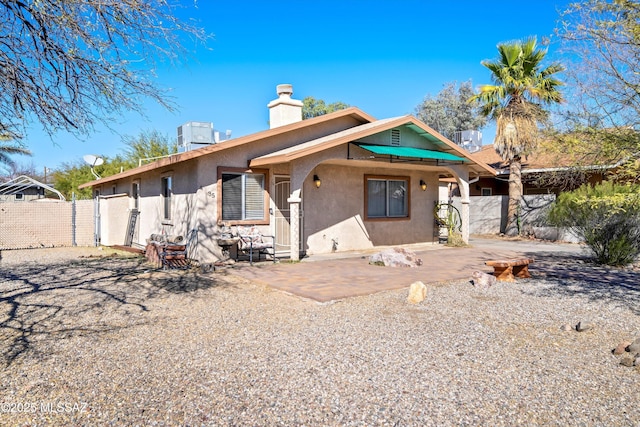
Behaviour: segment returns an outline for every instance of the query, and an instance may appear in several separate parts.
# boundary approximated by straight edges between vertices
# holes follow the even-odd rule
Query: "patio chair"
[[[274,264],[276,262],[275,249],[275,236],[265,235],[262,234],[257,227],[253,226],[249,227],[239,226],[237,228],[237,235],[238,239],[237,250],[238,254],[243,253],[249,256],[250,265],[253,265],[254,253],[257,253],[259,262],[262,254],[265,254],[265,260],[267,256],[272,256]]]

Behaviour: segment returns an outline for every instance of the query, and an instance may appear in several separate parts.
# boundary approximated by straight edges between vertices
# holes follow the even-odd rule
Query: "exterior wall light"
[[[422,191],[426,191],[427,187],[427,185],[425,181],[421,179],[419,185],[420,183],[420,189],[421,187]]]
[[[312,177],[315,184],[316,188],[319,188],[321,185],[321,181],[317,174]]]

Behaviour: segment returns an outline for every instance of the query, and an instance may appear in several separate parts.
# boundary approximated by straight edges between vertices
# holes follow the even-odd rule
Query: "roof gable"
[[[476,171],[495,175],[495,170],[482,162],[471,158],[469,152],[454,143],[411,115],[379,120],[299,144],[294,146],[252,159],[250,163],[252,167],[264,166],[274,163],[288,162],[303,157],[344,144],[357,141],[396,128],[404,126],[426,140],[435,150],[451,156],[462,159],[463,162],[467,162]]]

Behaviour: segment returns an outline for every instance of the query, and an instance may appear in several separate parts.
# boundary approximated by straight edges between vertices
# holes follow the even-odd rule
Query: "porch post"
[[[300,190],[295,190],[287,200],[289,204],[290,214],[290,259],[293,261],[299,261],[299,253],[300,243],[299,239],[300,233],[300,205],[302,201],[300,194]]]
[[[465,243],[469,244],[470,215],[470,210],[469,203],[470,205],[469,192],[469,185],[467,181],[460,181],[464,184],[461,186],[461,203],[462,229],[461,227],[462,238]],[[462,186],[466,187],[465,192],[462,191]]]
[[[454,175],[459,187],[461,198],[461,218],[462,224],[461,229],[462,239],[465,243],[469,243],[470,219],[470,213],[469,182],[469,170],[464,166],[451,166],[448,168]]]

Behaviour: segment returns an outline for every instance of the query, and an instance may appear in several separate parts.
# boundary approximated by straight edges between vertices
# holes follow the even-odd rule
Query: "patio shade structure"
[[[449,153],[412,147],[400,146],[387,146],[363,144],[357,144],[359,147],[376,154],[389,156],[398,158],[406,158],[424,160],[449,161],[464,163],[466,159]]]

